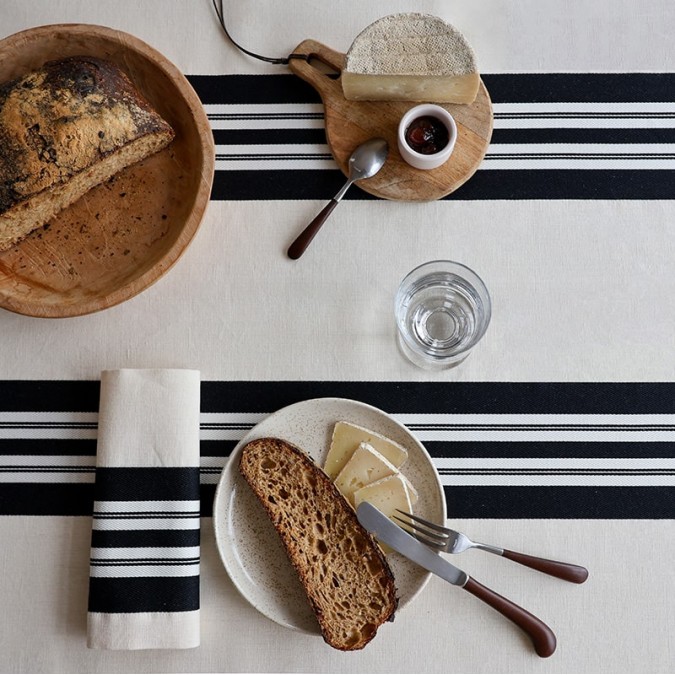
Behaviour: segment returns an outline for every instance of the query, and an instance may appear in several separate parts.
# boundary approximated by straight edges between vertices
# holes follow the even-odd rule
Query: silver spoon
[[[303,231],[290,246],[287,253],[291,259],[298,259],[304,252],[323,224],[342,198],[350,186],[357,180],[368,178],[373,176],[381,169],[388,155],[388,142],[382,138],[373,138],[358,146],[351,155],[349,161],[349,179],[336,195]]]

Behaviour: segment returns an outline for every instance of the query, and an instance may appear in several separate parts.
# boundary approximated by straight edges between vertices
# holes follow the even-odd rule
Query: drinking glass
[[[437,370],[454,367],[463,361],[485,333],[491,317],[491,302],[487,288],[479,276],[466,266],[452,261],[437,260],[422,264],[414,269],[402,280],[395,298],[395,314],[398,344],[403,354],[413,363],[423,368]]]

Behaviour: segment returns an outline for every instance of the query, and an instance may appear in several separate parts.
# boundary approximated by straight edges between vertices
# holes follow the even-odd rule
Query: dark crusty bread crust
[[[374,637],[380,625],[393,617],[397,604],[393,575],[383,554],[368,532],[359,524],[354,511],[329,478],[304,452],[283,440],[275,438],[262,438],[248,443],[243,449],[240,460],[240,471],[268,513],[300,578],[320,625],[324,639],[332,647],[345,651],[361,649]]]
[[[174,137],[174,132],[135,88],[125,73],[111,62],[91,57],[72,57],[50,62],[39,69],[0,87],[0,251],[10,247],[34,229],[43,225],[61,210],[78,199],[90,189],[131,164],[141,160],[168,145]]]

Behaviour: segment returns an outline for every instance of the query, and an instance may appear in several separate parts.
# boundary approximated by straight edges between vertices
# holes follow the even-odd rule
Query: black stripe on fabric
[[[114,613],[169,612],[191,611],[199,609],[199,576],[189,577],[126,577],[118,578],[90,577],[88,611],[93,612]]]
[[[52,456],[89,456],[94,457],[96,453],[96,439],[61,439],[43,438],[21,439],[10,439],[0,438],[0,463],[2,463],[2,455],[41,456],[47,455]]]
[[[195,500],[199,498],[199,467],[135,467],[131,468],[113,467],[96,467],[95,497],[97,501],[173,500]]]
[[[636,487],[551,486],[444,486],[449,518],[586,519],[671,519],[675,517],[675,488],[666,486]],[[91,485],[5,484],[0,487],[0,515],[68,516],[91,516],[92,501]],[[173,540],[166,539],[160,531],[92,531],[92,546],[155,546],[174,545]],[[201,517],[212,517],[216,484],[201,485]],[[182,531],[180,546],[199,545],[199,530]]]
[[[99,404],[100,381],[70,380],[0,380],[0,410],[8,412],[97,412]]]
[[[553,519],[644,519],[647,512],[650,519],[673,519],[673,505],[675,501],[675,487],[654,486],[650,487],[539,486],[444,486],[447,505],[447,516],[450,520],[457,518],[521,519],[526,518]]]
[[[93,517],[96,518],[110,520],[121,520],[154,519],[163,520],[170,519],[174,520],[185,519],[192,519],[200,515],[199,510],[191,511],[141,511],[143,510],[121,513],[111,512],[104,509],[98,510],[94,510]]]
[[[200,457],[228,457],[231,452],[237,444],[237,440],[200,440]],[[244,430],[247,430],[254,425],[247,426]]]
[[[240,162],[252,160],[263,161],[277,161],[294,160],[301,161],[316,160],[329,161],[333,159],[330,153],[277,153],[268,154],[258,153],[245,154],[239,153],[230,154],[224,153],[219,153],[215,155],[216,162],[221,160],[233,162]]]
[[[38,422],[22,421],[20,422],[0,422],[0,429],[75,429],[96,429],[98,424],[91,422]]]
[[[492,133],[491,144],[530,143],[628,143],[675,143],[675,128],[670,129],[495,129]]]
[[[216,170],[212,187],[211,200],[218,201],[250,201],[271,199],[278,200],[331,199],[344,183],[344,176],[338,169],[318,170],[296,169],[298,170]],[[348,191],[344,198],[376,199],[354,186],[354,192]]]
[[[40,466],[36,465],[28,467],[19,465],[0,465],[0,473],[10,472],[13,473],[88,473],[94,473],[94,467],[80,467],[64,466],[48,465]]]
[[[216,145],[248,145],[269,144],[274,145],[297,144],[323,144],[327,143],[324,128],[316,129],[311,128],[305,129],[291,129],[234,129],[230,130],[214,129],[213,134]],[[283,122],[278,125],[283,127]]]
[[[424,446],[433,458],[485,458],[492,459],[525,458],[551,459],[570,458],[587,459],[591,458],[606,459],[631,458],[637,459],[662,458],[672,458],[675,454],[675,448],[673,442],[603,442],[583,441],[579,442],[547,441],[424,441]]]
[[[191,558],[120,558],[100,559],[92,558],[89,564],[93,567],[129,567],[142,565],[145,566],[154,566],[158,568],[166,566],[190,566],[200,563],[200,557],[193,557]],[[157,570],[161,573],[161,568]]]
[[[622,144],[675,144],[675,128],[516,128],[510,129],[498,128],[493,130],[491,144]],[[235,129],[229,130],[213,129],[214,140],[217,145],[251,145],[266,144],[275,145],[298,144],[325,144],[327,141],[324,129],[305,129],[280,128],[276,129]]]
[[[188,79],[199,97],[203,104],[265,104],[320,103],[321,99],[317,91],[310,85],[294,75],[290,74],[274,74],[270,75],[189,75]]]
[[[579,468],[552,468],[548,469],[538,468],[498,468],[494,469],[479,467],[457,469],[443,468],[439,470],[439,475],[444,476],[558,476],[666,476],[675,475],[675,470],[665,469],[625,469],[621,468],[607,469]]]
[[[567,199],[572,200],[608,199],[639,200],[664,200],[675,199],[675,170],[629,169],[576,169],[572,170],[544,169],[521,169],[497,170],[479,169],[472,178],[444,199],[464,201],[483,200]],[[331,199],[344,182],[344,175],[338,170],[314,170],[299,169],[293,170],[216,170],[210,199],[218,201]],[[374,200],[375,197],[355,187],[345,195],[345,199]]]
[[[604,414],[675,414],[675,382],[623,383],[555,382],[421,382],[333,381],[288,381],[202,381],[201,386],[201,411],[205,413],[216,412],[270,413],[298,401],[322,397],[342,397],[367,402],[391,413],[443,413]],[[26,381],[0,380],[0,412],[25,412],[69,411],[97,412],[99,383],[88,381]],[[216,441],[225,447],[229,441]]]
[[[647,200],[675,199],[675,170],[604,170],[580,170],[515,169],[511,170],[480,170],[468,181],[445,200],[498,200],[553,199],[583,200],[598,199]]]
[[[269,413],[296,402],[323,397],[339,397],[363,401],[390,413],[430,413],[595,414],[675,414],[675,383],[557,383],[539,382],[529,383],[481,382],[338,382],[323,381],[223,382],[203,381],[201,389],[201,412],[230,412]]]
[[[15,515],[28,516],[91,516],[93,507],[93,483],[0,483],[0,515],[11,516]]]
[[[490,74],[482,73],[482,78],[494,103],[515,103],[522,102],[541,103],[574,102],[584,103],[603,102],[617,103],[628,102],[655,102],[672,101],[675,88],[675,73],[548,73]],[[189,75],[188,79],[204,104],[232,104],[317,103],[321,100],[315,89],[294,75],[282,74],[264,75]]]
[[[507,159],[516,160],[568,159],[575,160],[579,159],[590,160],[605,160],[610,159],[626,161],[633,161],[649,159],[657,159],[668,160],[675,159],[675,155],[668,153],[613,153],[609,152],[601,153],[579,152],[567,152],[561,153],[547,152],[527,153],[522,151],[515,153],[508,153],[502,152],[498,154],[489,155],[485,157],[485,161],[491,161]]]
[[[201,513],[202,517],[212,517],[213,513],[213,506],[217,485],[213,484],[203,484],[201,487]]]
[[[675,128],[520,128],[508,129],[498,128],[493,130],[491,144],[551,144],[562,143],[569,144],[592,143],[615,144],[636,144],[640,143],[661,144],[675,144]],[[324,129],[304,129],[283,128],[279,129],[235,129],[229,130],[213,129],[214,140],[217,145],[251,145],[266,144],[275,145],[298,144],[323,144],[327,142]]]
[[[582,103],[605,102],[613,103],[632,102],[655,102],[672,101],[675,90],[675,73],[548,73],[546,74],[480,74],[494,103],[507,103],[516,102],[539,103],[574,102]]]
[[[190,530],[92,530],[92,547],[101,548],[116,548],[127,547],[131,548],[144,547],[179,547],[200,546],[200,529]]]

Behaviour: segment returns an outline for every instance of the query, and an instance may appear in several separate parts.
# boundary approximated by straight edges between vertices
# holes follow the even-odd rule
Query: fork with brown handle
[[[419,541],[435,549],[453,554],[458,554],[470,548],[475,548],[495,554],[549,575],[578,584],[583,583],[588,577],[588,570],[582,566],[531,556],[488,544],[474,542],[462,533],[436,524],[396,509],[407,520],[395,515],[396,520],[407,526],[409,533]]]

